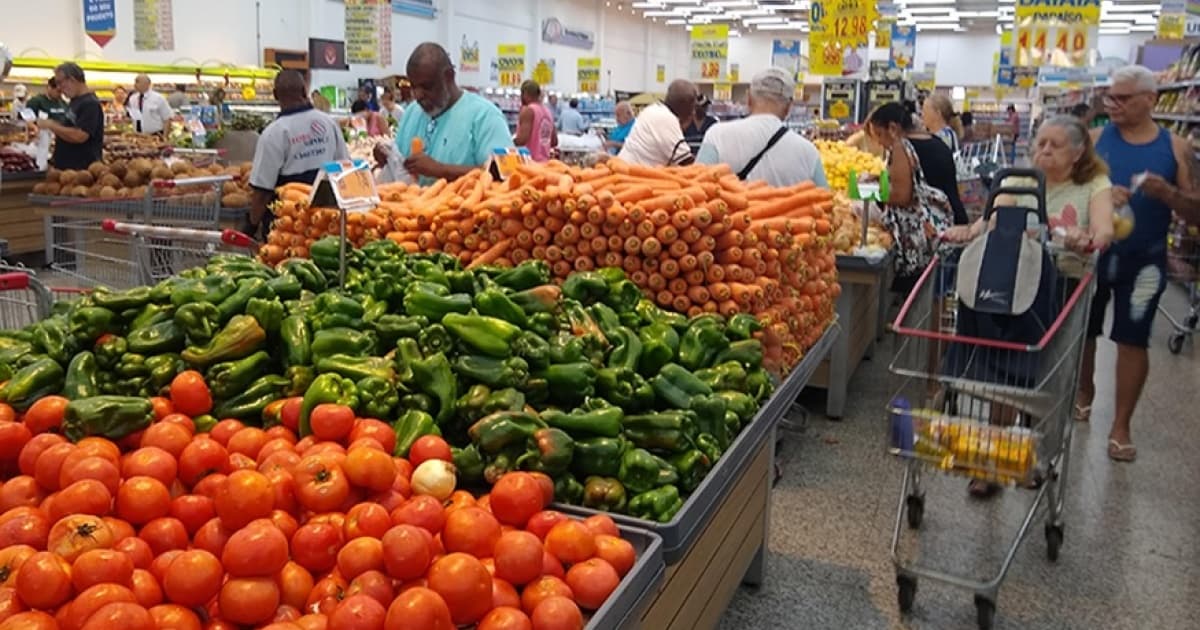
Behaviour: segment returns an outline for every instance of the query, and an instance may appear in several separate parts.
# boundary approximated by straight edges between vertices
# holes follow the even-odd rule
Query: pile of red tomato
[[[313,411],[313,435],[296,439],[299,399],[288,399],[281,410],[283,424],[265,430],[224,419],[208,433],[196,433],[190,416],[205,412],[191,385],[173,399],[154,399],[157,422],[118,443],[93,436],[72,444],[56,432],[67,401],[56,396],[40,400],[20,418],[4,404],[0,410],[0,630],[120,630],[268,628],[272,630],[447,630],[476,623],[477,630],[580,630],[586,611],[598,609],[635,563],[635,550],[606,515],[579,521],[545,508],[554,494],[550,478],[534,473],[510,473],[479,499],[460,489],[445,501],[411,492],[412,469],[428,459],[450,459],[450,450],[443,440],[429,435],[412,448],[409,460],[390,456],[396,439],[390,426],[378,420],[357,418],[343,406],[323,405]]]

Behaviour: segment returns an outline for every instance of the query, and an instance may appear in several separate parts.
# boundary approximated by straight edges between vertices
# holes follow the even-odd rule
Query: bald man
[[[463,91],[456,83],[455,71],[447,52],[439,44],[428,42],[418,45],[407,61],[407,72],[417,107],[407,107],[397,129],[396,140],[398,151],[405,158],[404,167],[409,173],[420,177],[421,183],[429,183],[438,179],[454,180],[470,171],[487,163],[494,149],[513,147],[512,139],[505,116],[495,105],[478,95]],[[412,140],[421,139],[424,148],[421,153],[411,154]]]
[[[150,78],[145,74],[139,74],[135,79],[135,92],[129,97],[126,107],[131,119],[134,123],[135,131],[146,134],[155,134],[163,132],[175,113],[164,96],[153,90]]]
[[[656,103],[645,108],[638,117],[619,154],[621,159],[631,163],[649,166],[662,166],[690,164],[694,159],[682,132],[693,120],[699,92],[694,84],[685,80],[676,80],[669,85],[666,97],[662,103]]]
[[[349,159],[349,153],[339,126],[330,116],[315,109],[307,97],[308,90],[303,77],[296,71],[289,70],[278,73],[274,83],[274,96],[280,107],[280,115],[263,130],[257,144],[250,177],[253,193],[250,206],[241,231],[264,240],[273,218],[267,206],[275,199],[275,188],[288,183],[312,183],[324,163]]]

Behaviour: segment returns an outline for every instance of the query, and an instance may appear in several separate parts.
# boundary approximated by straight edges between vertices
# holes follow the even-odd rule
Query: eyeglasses
[[[1110,92],[1104,94],[1103,99],[1107,104],[1119,104],[1123,106],[1132,98],[1143,95],[1148,94],[1149,92],[1144,91],[1125,94],[1117,94]]]

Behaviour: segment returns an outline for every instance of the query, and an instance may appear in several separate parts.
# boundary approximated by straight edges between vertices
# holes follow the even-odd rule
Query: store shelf
[[[1187,114],[1161,113],[1152,113],[1152,118],[1158,120],[1164,120],[1176,122],[1183,122],[1191,124],[1195,123],[1200,124],[1200,113]]]
[[[1200,87],[1200,76],[1189,80],[1165,83],[1158,86],[1158,91],[1167,91],[1181,89],[1185,89],[1193,87]]]

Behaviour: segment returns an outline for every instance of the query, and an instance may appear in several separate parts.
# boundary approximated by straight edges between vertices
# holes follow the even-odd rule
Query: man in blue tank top
[[[1092,132],[1098,153],[1109,164],[1114,208],[1130,205],[1135,223],[1131,233],[1103,254],[1096,268],[1097,288],[1088,327],[1077,405],[1077,418],[1087,421],[1095,391],[1093,379],[1095,340],[1101,333],[1109,300],[1114,304],[1111,338],[1117,345],[1114,421],[1109,435],[1108,456],[1115,461],[1133,461],[1138,453],[1132,442],[1130,422],[1148,373],[1148,342],[1158,303],[1166,285],[1167,234],[1172,220],[1172,208],[1193,217],[1198,175],[1190,144],[1157,125],[1151,116],[1157,98],[1155,77],[1147,68],[1134,65],[1114,71],[1110,88],[1103,98],[1112,122]],[[1149,175],[1148,186],[1136,187],[1133,180],[1143,174]]]

